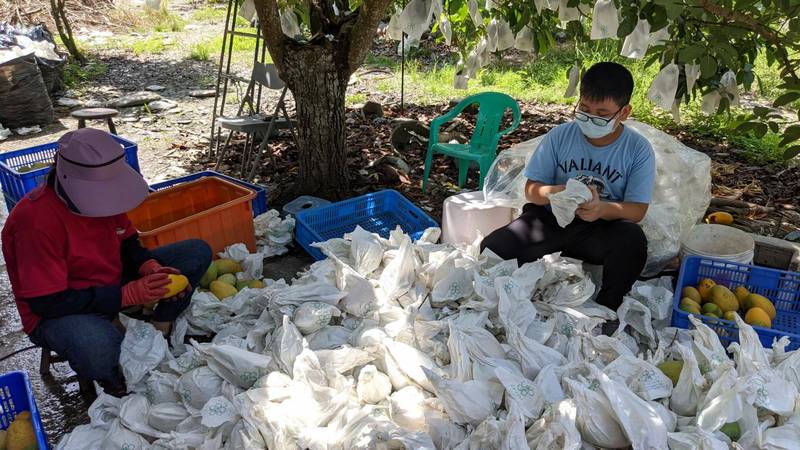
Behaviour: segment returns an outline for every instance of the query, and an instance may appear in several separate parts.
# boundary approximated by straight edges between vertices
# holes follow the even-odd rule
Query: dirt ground
[[[85,103],[104,103],[156,85],[164,87],[156,92],[164,99],[175,102],[178,106],[166,112],[154,113],[142,107],[122,108],[115,122],[119,135],[138,143],[141,174],[152,183],[211,167],[215,164],[207,155],[214,98],[197,98],[189,95],[190,91],[213,88],[217,71],[215,56],[209,61],[195,61],[170,51],[157,55],[136,56],[127,50],[98,50],[93,56],[108,65],[108,72],[68,95]],[[420,187],[424,158],[424,145],[411,145],[401,153],[391,147],[391,133],[398,120],[413,119],[426,123],[446,109],[447,105],[431,106],[408,105],[401,112],[398,95],[379,94],[370,89],[371,83],[387,73],[363,68],[356,76],[350,92],[360,92],[384,105],[384,117],[365,117],[358,108],[348,111],[351,180],[354,195],[385,188],[397,189],[440,221],[442,200],[460,190],[455,184],[457,169],[444,159],[436,160],[430,192],[422,193]],[[674,134],[687,144],[710,155],[713,161],[714,194],[744,202],[737,206],[737,226],[781,237],[787,232],[800,229],[800,215],[797,211],[800,185],[800,169],[777,166],[753,166],[736,150],[722,142],[715,142],[675,130]],[[29,372],[51,445],[55,445],[60,437],[77,425],[88,421],[87,410],[89,401],[80,396],[76,376],[65,363],[54,364],[51,376],[39,376],[39,349],[25,351],[0,362],[0,373],[22,369]],[[264,165],[255,181],[267,187],[269,207],[279,207],[288,199],[284,188],[293,182],[296,172],[296,150],[288,134],[275,140],[276,166]],[[0,358],[31,345],[22,332],[5,268],[0,265]],[[523,120],[521,128],[503,141],[503,147],[532,138],[569,119],[569,109],[551,105],[522,104]],[[54,141],[63,133],[77,128],[77,121],[68,115],[73,108],[56,107],[57,121],[34,135],[12,137],[0,143],[0,153]],[[312,261],[301,249],[294,249],[290,254],[267,261],[265,276],[269,278],[290,278]],[[201,35],[213,36],[221,26],[191,24],[171,38],[192,40]],[[238,158],[236,152],[221,165],[222,171],[238,176]],[[392,164],[374,164],[389,156],[400,157],[407,166],[407,171]],[[468,116],[451,131],[468,135],[470,130]],[[174,1],[177,12],[188,17],[192,5]],[[477,177],[473,172],[467,186],[477,186]],[[273,102],[277,92],[264,97],[267,104]],[[91,123],[94,127],[105,128],[105,123]],[[238,67],[239,73],[245,74],[248,68]],[[749,202],[767,209],[751,208]],[[236,140],[234,149],[241,145],[241,140]]]

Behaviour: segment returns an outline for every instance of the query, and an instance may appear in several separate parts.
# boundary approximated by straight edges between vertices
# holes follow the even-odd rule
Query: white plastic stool
[[[484,202],[483,191],[477,191],[458,194],[445,199],[443,207],[442,232],[442,242],[453,244],[470,244],[476,240],[479,235],[486,236],[497,229],[507,225],[513,220],[514,209]]]

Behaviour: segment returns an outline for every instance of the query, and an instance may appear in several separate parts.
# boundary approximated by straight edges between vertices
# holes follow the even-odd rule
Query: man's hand
[[[576,211],[576,216],[585,221],[589,222],[593,222],[599,219],[603,218],[604,208],[604,203],[600,200],[598,192],[594,186],[588,186],[592,194],[592,199],[588,202],[581,204]]]

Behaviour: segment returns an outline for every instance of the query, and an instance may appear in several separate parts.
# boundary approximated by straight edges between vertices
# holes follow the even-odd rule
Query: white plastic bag
[[[673,433],[669,433],[668,438],[668,445],[671,450],[728,450],[729,446],[723,441],[719,439],[712,434],[699,428],[690,431],[686,431]]]
[[[142,436],[129,430],[122,425],[119,420],[114,420],[111,425],[102,443],[101,448],[105,450],[148,450],[151,446]]]
[[[344,346],[348,341],[352,332],[347,328],[340,326],[327,326],[307,336],[308,347],[313,351],[328,349],[332,350]]]
[[[144,395],[133,394],[123,398],[120,407],[119,419],[121,424],[135,433],[153,438],[161,438],[166,437],[164,433],[150,426],[148,422],[148,417],[150,410],[150,403]]]
[[[648,91],[647,95],[650,100],[658,106],[666,110],[670,110],[674,104],[679,82],[679,66],[673,62],[663,67],[652,83]]]
[[[728,96],[731,106],[735,107],[739,106],[739,95],[736,77],[736,74],[732,70],[728,70],[727,72],[723,74],[720,80],[720,84],[722,88]]]
[[[565,92],[564,97],[567,98],[572,97],[575,95],[580,78],[580,67],[577,61],[569,71],[568,76],[568,85]]]
[[[577,450],[583,448],[588,449],[587,444],[583,444],[580,433],[576,427],[577,410],[575,402],[571,399],[566,399],[555,404],[525,432],[528,440],[528,447],[532,449],[550,449]]]
[[[404,239],[391,262],[386,266],[381,274],[379,281],[383,292],[387,300],[394,300],[408,291],[413,285],[416,278],[415,266],[416,267],[415,257],[410,239],[404,235]]]
[[[493,402],[493,396],[487,383],[469,381],[465,383],[444,379],[435,372],[423,367],[422,369],[432,385],[434,392],[442,403],[448,414],[455,423],[477,425],[492,414],[498,405]]]
[[[552,213],[556,218],[558,223],[562,228],[567,226],[574,220],[576,211],[579,205],[588,202],[592,200],[592,193],[588,187],[583,183],[574,179],[567,180],[565,190],[551,195],[549,197]]]
[[[296,309],[292,320],[300,332],[305,335],[311,334],[328,325],[333,317],[338,317],[342,314],[336,306],[321,302],[305,302]]]
[[[528,52],[533,52],[535,48],[533,41],[534,37],[532,32],[530,28],[526,25],[518,32],[515,38],[514,48],[521,51]]]
[[[468,12],[472,20],[475,27],[477,28],[483,26],[483,19],[478,6],[476,0],[468,0],[467,4],[468,6]]]
[[[353,261],[353,269],[363,276],[368,276],[379,267],[382,261],[384,250],[377,236],[365,230],[358,225],[356,228],[349,236],[351,240],[350,255]]]
[[[400,364],[399,369],[418,385],[430,392],[433,392],[434,387],[429,377],[429,373],[436,373],[442,376],[443,372],[433,360],[431,357],[408,345],[388,339],[384,339],[383,344],[391,356]]]
[[[619,22],[618,12],[613,0],[597,0],[594,7],[592,18],[591,39],[602,39],[611,38],[616,39]]]
[[[359,372],[356,390],[359,400],[365,403],[376,404],[387,398],[392,390],[392,385],[388,376],[380,371],[373,365],[366,365]]]
[[[95,384],[98,394],[98,396],[90,406],[88,412],[92,426],[106,430],[110,428],[112,422],[118,418],[120,407],[122,400],[118,398],[105,393],[101,388]]]
[[[302,32],[298,24],[297,19],[293,10],[281,10],[280,15],[281,31],[288,37],[294,39],[300,39],[303,37]]]
[[[376,358],[366,351],[348,346],[344,346],[334,350],[320,350],[315,352],[322,366],[325,367],[330,366],[337,372],[341,374],[348,374],[353,368],[364,365],[372,361]]]
[[[632,32],[625,38],[620,55],[626,57],[634,59],[640,59],[644,57],[649,46],[650,40],[650,25],[648,21],[644,19],[640,19]]]
[[[290,320],[288,316],[283,316],[282,321],[282,326],[277,330],[273,336],[271,345],[273,360],[284,373],[291,374],[295,358],[302,352],[303,346],[303,338],[299,331]]]
[[[244,389],[250,388],[262,376],[266,374],[273,359],[269,356],[251,352],[244,349],[226,345],[202,344],[192,343],[206,359],[210,369],[229,382]]]
[[[234,405],[224,396],[217,396],[208,400],[201,410],[201,424],[206,427],[211,428],[216,428],[226,424],[233,424],[238,419],[239,415]]]
[[[621,425],[616,419],[614,411],[604,393],[598,389],[590,389],[588,384],[565,378],[564,382],[571,393],[577,411],[575,423],[583,439],[590,444],[605,448],[618,448],[630,445],[630,441],[626,435]]]
[[[167,433],[172,431],[184,420],[189,417],[189,413],[183,405],[179,403],[169,402],[152,405],[148,413],[147,422],[150,426],[157,430]]]
[[[180,377],[176,386],[176,390],[180,396],[185,407],[192,413],[198,413],[209,399],[219,395],[222,389],[223,379],[209,368],[205,366],[191,370]]]
[[[73,429],[70,433],[63,435],[55,448],[58,450],[81,450],[89,448],[102,448],[102,444],[107,432],[105,429],[86,424],[87,425],[79,425]]]
[[[426,422],[426,410],[423,405],[426,396],[423,390],[415,386],[407,386],[391,394],[390,399],[390,416],[393,421],[399,425],[409,430],[416,431],[424,431],[427,429]]]
[[[646,343],[651,348],[655,348],[657,344],[655,332],[652,326],[652,321],[651,310],[644,304],[638,300],[628,297],[624,297],[623,302],[617,311],[619,323],[618,331],[622,331],[626,326],[630,326],[639,335],[646,339]]]
[[[488,45],[488,51],[492,52],[505,50],[512,47],[514,44],[514,36],[509,24],[505,20],[493,18],[487,26],[486,29]]]
[[[694,353],[689,349],[679,343],[674,344],[683,361],[683,367],[680,374],[678,384],[674,387],[670,402],[670,409],[682,416],[694,416],[699,405],[703,400],[707,386],[706,381],[701,373]]]
[[[700,64],[691,63],[687,63],[684,67],[685,75],[686,79],[687,93],[691,94],[696,81],[699,77],[701,72],[701,68]]]
[[[620,357],[602,370],[612,379],[627,386],[640,397],[645,400],[655,400],[670,397],[673,387],[671,382],[662,371],[655,366],[638,358],[626,355]]]
[[[166,356],[168,352],[168,344],[162,333],[155,329],[151,324],[126,317],[122,314],[121,319],[126,328],[126,332],[120,348],[120,364],[127,384],[130,390],[139,383],[147,374],[158,366]]]
[[[623,384],[613,381],[605,374],[596,369],[593,371],[599,381],[601,390],[605,395],[620,424],[631,442],[631,446],[635,449],[654,449],[667,448],[667,432],[666,423],[654,408],[635,394]]]

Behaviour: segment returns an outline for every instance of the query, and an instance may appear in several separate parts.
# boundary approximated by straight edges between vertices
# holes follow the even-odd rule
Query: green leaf
[[[679,50],[678,57],[678,63],[691,63],[704,54],[706,50],[704,45],[699,44],[693,44]]]
[[[784,138],[780,141],[779,146],[781,147],[785,146],[794,141],[800,140],[800,124],[795,124],[788,127],[784,130]]]
[[[703,78],[709,78],[714,77],[718,69],[717,61],[710,55],[703,55],[700,59],[701,74]]]
[[[618,38],[624,38],[632,32],[636,26],[638,20],[636,16],[628,16],[620,23],[618,29],[617,34]]]
[[[796,145],[788,148],[784,151],[784,155],[783,155],[785,160],[789,160],[799,155],[800,155],[800,145]]]
[[[771,121],[769,122],[768,123],[769,129],[774,133],[778,133],[779,131],[779,125],[777,122]]]
[[[792,102],[800,98],[800,92],[788,92],[781,95],[774,101],[773,106],[780,107]]]
[[[765,116],[772,111],[772,109],[767,107],[758,106],[754,107],[753,113],[758,117],[762,117]]]
[[[757,125],[761,124],[761,122],[749,121],[740,124],[736,127],[736,131],[743,133],[748,133],[746,132],[754,131]]]

